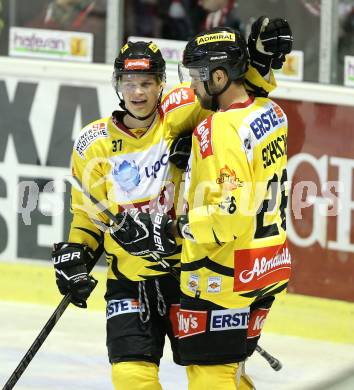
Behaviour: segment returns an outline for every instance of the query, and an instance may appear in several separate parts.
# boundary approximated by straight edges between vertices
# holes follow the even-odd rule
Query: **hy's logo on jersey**
[[[199,311],[185,310],[181,309],[178,314],[179,332],[179,338],[183,338],[193,336],[197,334],[205,333],[206,329],[207,315],[207,311]]]
[[[200,45],[212,42],[217,42],[224,41],[235,42],[235,34],[233,33],[229,33],[225,31],[225,32],[220,33],[206,34],[200,37],[196,38],[196,41],[197,45]]]
[[[194,131],[194,134],[197,138],[199,143],[200,151],[202,158],[203,159],[213,154],[212,139],[212,116],[209,116],[208,118],[204,120],[198,125]]]
[[[238,179],[234,170],[229,168],[226,164],[225,167],[220,170],[220,174],[216,181],[217,184],[223,185],[226,190],[230,190],[231,191],[239,187],[243,187],[243,182]]]
[[[126,314],[131,313],[136,313],[140,312],[140,308],[139,301],[136,299],[124,299],[120,300],[112,300],[108,301],[106,311],[106,318],[109,319],[118,315]],[[144,311],[144,308],[142,307],[142,311]]]
[[[194,91],[189,88],[179,88],[166,95],[161,104],[161,108],[163,113],[165,114],[169,112],[178,107],[189,104],[194,103],[195,99]]]
[[[139,168],[135,162],[136,161],[129,162],[125,160],[123,162],[114,166],[112,170],[112,175],[114,179],[123,191],[129,192],[136,188],[139,184],[141,180],[139,172]]]
[[[234,280],[234,291],[247,291],[262,288],[274,283],[289,279],[291,268],[291,257],[287,246],[287,242],[283,243],[285,244],[261,248],[239,250],[235,251],[234,258],[235,269]]]

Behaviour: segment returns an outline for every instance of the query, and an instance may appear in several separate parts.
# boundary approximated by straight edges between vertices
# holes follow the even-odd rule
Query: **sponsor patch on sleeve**
[[[107,122],[101,122],[99,123],[95,123],[86,129],[80,134],[75,143],[74,148],[81,158],[83,159],[85,150],[95,141],[100,138],[108,138]]]
[[[200,151],[202,158],[203,159],[211,155],[213,155],[212,138],[212,116],[210,116],[204,120],[195,128],[194,133],[194,134],[197,138],[199,143]]]
[[[182,88],[178,88],[174,90],[165,96],[161,103],[161,109],[164,115],[178,107],[194,103],[195,101],[195,96],[193,90],[189,88],[183,87]]]
[[[248,291],[258,289],[280,281],[289,279],[291,270],[291,256],[285,241],[282,245],[251,249],[237,250],[234,254],[235,273],[234,274],[234,291]]]

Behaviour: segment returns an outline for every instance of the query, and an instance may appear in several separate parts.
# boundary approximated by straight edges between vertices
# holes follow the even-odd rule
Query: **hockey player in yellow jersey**
[[[156,253],[162,256],[172,267],[179,267],[181,247],[181,240],[177,238],[177,244],[169,232],[172,222],[177,216],[176,210],[180,191],[181,171],[168,160],[178,148],[175,138],[185,131],[190,131],[200,122],[210,116],[211,110],[202,108],[189,84],[180,84],[162,97],[165,75],[165,63],[157,46],[151,42],[129,42],[122,47],[114,65],[113,84],[120,100],[121,111],[115,111],[111,116],[100,119],[86,126],[77,137],[72,154],[72,173],[80,188],[72,188],[72,207],[73,217],[68,242],[55,244],[53,254],[57,283],[62,294],[71,293],[73,303],[80,307],[86,307],[86,301],[95,285],[95,280],[87,274],[86,265],[89,259],[99,256],[104,248],[108,264],[106,300],[107,304],[107,344],[109,359],[112,365],[112,376],[115,389],[157,390],[161,388],[158,378],[158,368],[166,336],[170,338],[174,361],[180,365],[181,361],[178,346],[178,310],[180,298],[179,284],[156,260]],[[137,223],[137,239],[131,239],[130,232],[125,236],[122,226],[116,231],[106,214],[93,205],[87,194],[91,194],[103,208],[114,214],[122,215],[122,210],[135,210],[124,215]],[[274,80],[266,81],[251,66],[246,77],[250,86],[265,95],[274,87]],[[159,228],[160,240],[149,239],[148,249],[140,238],[151,228],[150,217],[142,222],[134,216],[144,215],[158,215],[152,228]]]
[[[291,261],[286,241],[287,178],[286,174],[287,152],[287,118],[281,108],[269,98],[250,96],[244,87],[243,82],[247,67],[247,51],[245,42],[240,34],[228,28],[217,28],[198,35],[188,43],[184,52],[180,75],[187,73],[191,80],[191,85],[204,108],[217,107],[218,111],[201,122],[194,131],[191,156],[189,162],[188,182],[185,189],[188,213],[178,221],[178,230],[185,238],[182,253],[180,329],[180,350],[182,362],[188,365],[189,390],[196,390],[203,387],[224,390],[254,387],[251,381],[238,381],[237,370],[243,369],[243,361],[254,352],[264,322],[276,294],[286,290],[291,268]],[[185,325],[192,315],[196,320],[195,328]]]
[[[291,260],[286,241],[287,171],[287,119],[285,114],[275,102],[265,97],[255,97],[248,94],[244,85],[248,61],[246,43],[239,33],[228,28],[215,28],[198,35],[189,42],[185,49],[180,70],[181,81],[190,80],[191,86],[203,108],[217,111],[203,120],[194,130],[185,188],[186,212],[165,230],[161,230],[162,241],[171,240],[171,234],[184,238],[181,262],[181,298],[178,319],[179,351],[182,364],[186,365],[190,390],[209,389],[217,390],[250,389],[254,387],[251,379],[245,374],[244,362],[255,350],[264,322],[276,295],[286,290],[291,268]],[[150,227],[143,212],[133,222]],[[150,239],[154,238],[155,232],[150,228]],[[146,241],[146,249],[154,250]]]

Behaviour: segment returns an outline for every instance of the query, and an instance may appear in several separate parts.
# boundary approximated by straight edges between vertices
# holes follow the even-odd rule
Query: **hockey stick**
[[[64,297],[59,304],[30,347],[14,371],[8,380],[2,390],[12,390],[15,385],[44,342],[68,306],[71,300],[71,294],[69,293],[64,296]]]
[[[59,320],[67,308],[71,301],[71,293],[67,293],[61,301],[51,316],[38,335],[8,380],[5,384],[2,390],[12,390],[15,385],[44,342],[53,329],[56,324]],[[87,264],[87,269],[88,273],[90,273],[99,257],[99,255],[96,260],[91,262]]]
[[[282,367],[282,363],[277,359],[270,354],[258,345],[256,347],[256,351],[264,358],[275,371],[279,371]]]
[[[88,199],[90,199],[92,203],[118,226],[122,224],[122,222],[118,221],[117,217],[112,213],[103,205],[90,193],[84,187],[77,177],[72,177],[73,180],[68,180],[68,182],[85,194]],[[158,254],[151,251],[151,255],[156,261],[159,264],[168,272],[180,283],[180,276],[178,271],[174,268]],[[264,349],[257,345],[256,350],[262,357],[266,359],[270,366],[276,371],[280,370],[283,367],[279,360],[275,358],[267,352]]]

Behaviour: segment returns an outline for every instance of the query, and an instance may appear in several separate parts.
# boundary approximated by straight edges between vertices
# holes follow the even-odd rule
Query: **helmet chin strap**
[[[162,96],[163,91],[162,88],[156,103],[153,109],[152,109],[150,113],[145,116],[141,117],[141,116],[134,115],[126,106],[124,99],[121,98],[117,90],[116,89],[116,93],[120,102],[119,105],[122,109],[124,111],[130,116],[138,120],[144,121],[143,120],[147,119],[152,116],[160,104]]]
[[[231,84],[231,81],[229,77],[226,83],[222,89],[220,91],[213,93],[210,92],[208,81],[203,81],[204,87],[208,95],[212,97],[211,107],[209,108],[213,111],[217,111],[219,108],[218,96],[219,96],[228,89],[228,88]]]

